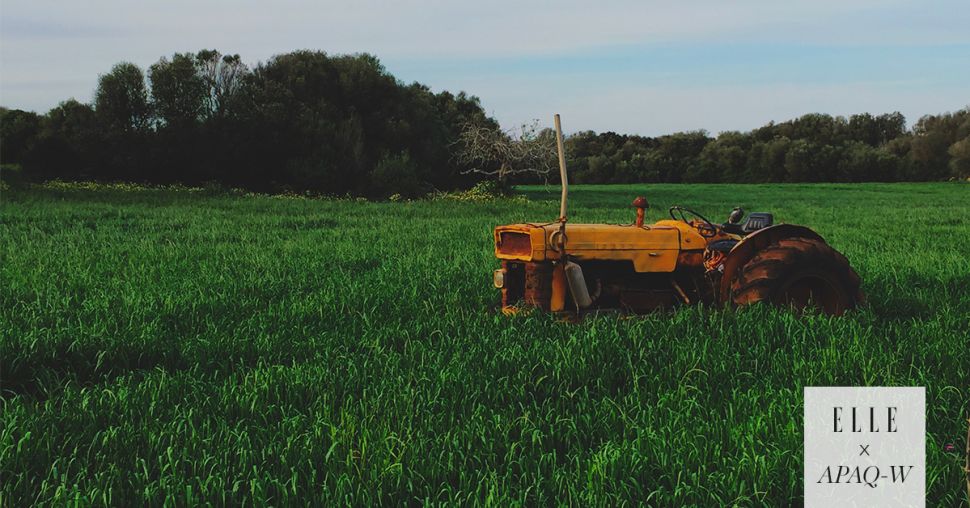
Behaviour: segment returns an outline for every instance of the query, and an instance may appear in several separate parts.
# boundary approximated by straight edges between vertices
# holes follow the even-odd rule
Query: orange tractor
[[[669,209],[670,218],[645,225],[644,216],[649,203],[640,196],[632,203],[636,211],[636,221],[627,225],[567,223],[566,212],[568,189],[559,115],[555,119],[562,187],[560,218],[553,222],[504,225],[494,229],[495,254],[502,266],[494,272],[494,285],[501,290],[503,311],[509,314],[526,307],[555,312],[584,312],[597,309],[614,309],[638,313],[697,303],[739,306],[762,302],[802,309],[813,306],[828,314],[839,315],[863,302],[860,279],[845,257],[828,245],[822,237],[804,225],[774,224],[771,213],[750,213],[745,219],[743,210],[735,207],[726,223],[714,223],[692,209],[675,205]]]

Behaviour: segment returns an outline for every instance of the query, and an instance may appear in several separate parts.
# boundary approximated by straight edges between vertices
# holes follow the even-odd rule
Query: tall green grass
[[[495,312],[498,295],[491,285],[491,227],[505,222],[551,220],[557,213],[557,187],[522,188],[528,199],[469,203],[446,200],[388,203],[222,195],[200,191],[56,187],[4,192],[0,198],[0,410],[0,504],[175,504],[431,503],[624,505],[785,505],[801,503],[802,390],[805,385],[922,385],[927,387],[927,493],[931,505],[957,505],[965,497],[962,457],[943,448],[953,442],[961,450],[970,397],[970,189],[960,184],[867,185],[666,185],[573,187],[571,220],[630,223],[634,195],[648,196],[657,219],[675,202],[722,220],[733,206],[774,212],[777,220],[810,225],[847,256],[863,278],[870,304],[842,318],[794,315],[775,309],[688,308],[636,318],[599,316],[571,325],[542,314],[506,318]]]

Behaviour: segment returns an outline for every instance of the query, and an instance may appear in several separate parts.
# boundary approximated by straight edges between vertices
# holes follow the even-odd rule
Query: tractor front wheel
[[[826,314],[839,315],[863,302],[864,296],[860,289],[860,279],[845,257],[821,240],[805,238],[785,238],[771,245],[751,258],[743,267],[731,286],[732,303],[739,306],[762,302],[791,307],[800,310],[810,307],[817,307]]]

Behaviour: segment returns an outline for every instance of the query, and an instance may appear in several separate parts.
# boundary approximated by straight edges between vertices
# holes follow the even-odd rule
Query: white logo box
[[[804,387],[804,498],[806,507],[925,507],[925,387]]]

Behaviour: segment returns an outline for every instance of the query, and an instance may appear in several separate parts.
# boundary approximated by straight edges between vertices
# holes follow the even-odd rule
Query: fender
[[[755,254],[781,239],[799,237],[825,241],[819,234],[807,227],[789,224],[778,224],[757,231],[747,236],[732,248],[723,265],[723,271],[720,283],[719,298],[722,303],[731,302],[730,290],[732,282],[741,269]]]

